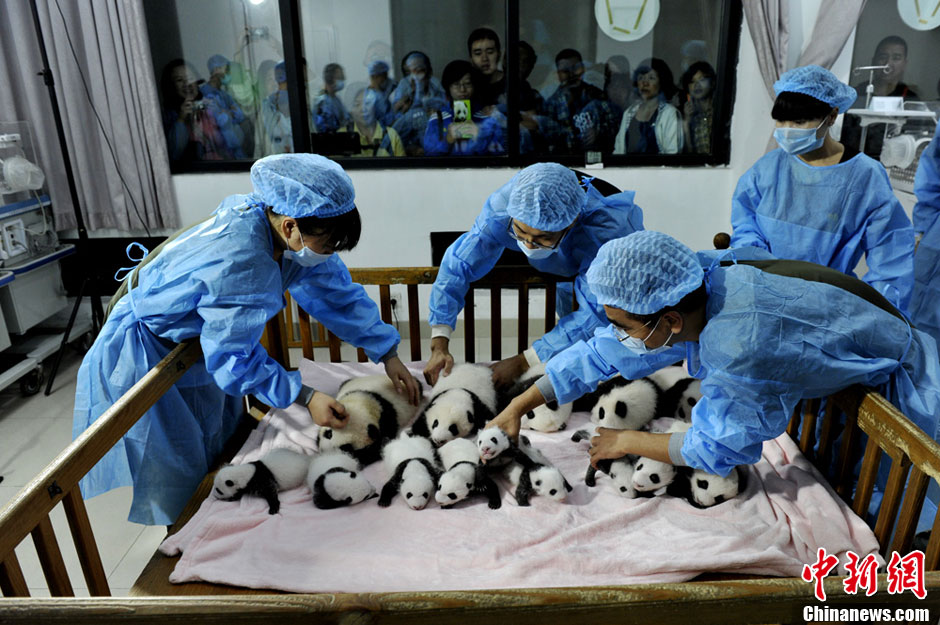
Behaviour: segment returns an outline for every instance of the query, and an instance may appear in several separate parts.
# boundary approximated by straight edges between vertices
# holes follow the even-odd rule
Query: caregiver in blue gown
[[[914,190],[918,200],[913,211],[915,231],[921,235],[914,257],[914,288],[911,307],[912,320],[919,329],[932,335],[940,343],[940,125],[938,125],[934,138],[922,154],[916,174]]]
[[[932,438],[936,438],[940,403],[940,358],[933,338],[913,328],[898,310],[867,284],[831,269],[800,261],[779,261],[757,248],[696,253],[675,239],[659,232],[641,231],[602,245],[587,274],[588,283],[611,322],[588,340],[579,342],[547,361],[545,378],[516,399],[491,423],[517,436],[522,414],[545,401],[571,402],[617,373],[633,380],[686,357],[690,373],[701,381],[702,399],[692,408],[692,426],[687,432],[668,434],[600,429],[591,449],[592,462],[632,453],[725,476],[736,466],[758,462],[764,442],[784,433],[794,406],[802,399],[823,397],[857,383],[875,388]]]
[[[339,165],[319,155],[285,154],[262,158],[250,169],[254,193],[227,197],[208,220],[179,233],[128,277],[127,291],[114,305],[100,333],[78,371],[72,436],[81,434],[178,343],[198,337],[204,356],[151,408],[80,482],[86,499],[120,486],[134,486],[129,521],[146,524],[172,524],[230,437],[242,413],[241,398],[250,393],[269,405],[284,408],[294,402],[306,406],[314,423],[339,427],[345,426],[345,408],[332,397],[303,385],[299,371],[286,371],[259,343],[265,324],[285,306],[284,291],[288,290],[300,306],[342,339],[363,348],[371,360],[382,363],[399,390],[416,403],[420,394],[417,383],[397,357],[398,332],[380,320],[378,308],[351,276],[336,251],[350,249],[359,241],[360,223],[351,181]]]
[[[642,211],[634,202],[634,191],[625,191],[603,196],[588,178],[579,183],[575,172],[557,163],[538,163],[525,168],[489,197],[469,232],[462,235],[446,250],[431,292],[429,321],[431,325],[432,353],[424,372],[428,383],[435,383],[439,374],[448,374],[454,362],[449,350],[449,341],[470,284],[488,273],[496,264],[505,249],[518,250],[525,254],[530,265],[539,271],[573,279],[573,285],[565,281],[558,286],[558,324],[522,353],[494,364],[494,381],[499,385],[511,383],[529,367],[545,360],[579,340],[589,338],[595,329],[606,324],[603,310],[587,287],[585,274],[598,249],[603,243],[643,228]],[[572,313],[572,288],[579,307]]]
[[[861,278],[907,314],[913,287],[914,232],[911,223],[892,190],[886,170],[880,163],[839,143],[828,134],[837,117],[855,102],[856,91],[820,66],[810,65],[786,71],[774,85],[777,97],[771,114],[777,125],[774,135],[780,147],[763,156],[740,178],[732,199],[732,247],[753,246],[764,248],[777,258],[801,260],[821,264],[852,276],[863,254],[869,271]]]

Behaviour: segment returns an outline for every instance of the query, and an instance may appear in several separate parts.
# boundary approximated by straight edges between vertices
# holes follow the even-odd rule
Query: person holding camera
[[[219,160],[231,157],[225,146],[225,141],[220,131],[213,112],[208,108],[207,103],[198,87],[199,81],[193,68],[182,59],[175,59],[165,66],[161,79],[161,88],[164,111],[163,121],[169,155],[171,163],[182,163],[200,160]]]
[[[454,60],[445,67],[442,77],[442,82],[448,101],[447,107],[431,116],[428,122],[423,141],[425,155],[461,155],[504,154],[506,150],[504,124],[499,123],[502,114],[494,110],[491,117],[474,108],[476,88],[480,76],[470,62],[462,60]]]

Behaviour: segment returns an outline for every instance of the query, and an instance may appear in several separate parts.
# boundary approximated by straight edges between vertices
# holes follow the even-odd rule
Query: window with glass
[[[152,53],[159,86],[169,155],[175,171],[244,168],[256,158],[272,153],[308,151],[331,156],[347,166],[496,165],[517,166],[548,159],[574,165],[600,161],[613,165],[673,164],[691,165],[727,162],[731,98],[741,16],[740,4],[732,0],[584,0],[550,4],[535,0],[356,0],[201,0],[197,2],[144,0]]]
[[[919,136],[929,141],[936,126],[934,114],[940,112],[940,65],[936,62],[940,55],[940,13],[937,2],[903,0],[899,2],[867,3],[858,22],[853,50],[851,83],[859,95],[853,109],[903,109],[904,125],[878,123],[854,113],[846,114],[843,124],[841,142],[853,149],[862,151],[876,159],[881,157],[887,139],[907,135],[916,140]]]

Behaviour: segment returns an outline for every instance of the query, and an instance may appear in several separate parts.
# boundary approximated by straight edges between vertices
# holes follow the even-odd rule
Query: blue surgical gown
[[[547,273],[574,279],[573,291],[579,307],[577,311],[563,316],[552,330],[533,343],[537,356],[544,361],[577,341],[589,338],[595,329],[608,323],[604,310],[588,288],[585,275],[600,246],[608,241],[643,229],[642,210],[633,202],[634,191],[625,191],[605,197],[589,184],[587,203],[574,225],[564,236],[555,252],[545,259],[527,260],[535,269]],[[486,275],[495,265],[504,249],[518,250],[517,241],[510,236],[508,230],[511,219],[506,210],[513,184],[512,180],[489,197],[470,231],[462,235],[447,249],[431,292],[429,321],[431,325],[447,325],[454,328],[470,283]]]
[[[932,438],[936,438],[940,403],[940,362],[935,341],[900,318],[840,288],[822,283],[771,274],[741,263],[726,267],[716,266],[706,273],[708,296],[705,327],[698,341],[677,344],[662,353],[638,356],[616,340],[610,326],[600,329],[590,340],[580,342],[549,360],[545,370],[559,403],[570,401],[595,388],[597,383],[618,373],[634,380],[682,358],[688,358],[689,370],[700,380],[703,397],[693,408],[691,425],[680,448],[687,465],[725,476],[734,466],[758,462],[764,442],[784,433],[793,410],[800,399],[823,397],[857,383],[875,388]],[[716,252],[699,252],[702,267],[711,268]],[[745,258],[743,251],[735,250],[739,261]]]
[[[862,279],[875,288],[904,313],[908,312],[913,285],[913,263],[914,235],[911,223],[892,191],[886,171],[882,165],[864,154],[859,154],[844,162],[824,167],[812,166],[778,148],[765,155],[740,178],[732,200],[732,247],[754,246],[768,249],[776,258],[801,260],[823,265],[853,276],[861,256],[865,254],[868,271]]]
[[[129,521],[146,524],[172,524],[231,435],[240,417],[242,396],[252,394],[271,406],[286,408],[301,391],[300,372],[289,372],[272,359],[259,342],[266,323],[285,306],[283,292],[288,289],[299,305],[343,339],[363,348],[374,362],[394,353],[400,338],[394,328],[381,322],[377,308],[361,286],[352,282],[348,270],[337,255],[317,267],[306,268],[285,259],[279,262],[273,259],[274,244],[267,216],[251,196],[231,196],[225,200],[210,219],[193,227],[168,244],[158,256],[139,271],[138,283],[116,304],[78,371],[72,435],[77,437],[179,342],[198,336],[204,355],[130,430],[81,481],[83,495],[89,498],[117,487],[132,485],[134,490]]]
[[[918,199],[913,212],[915,232],[922,233],[914,258],[914,288],[911,306],[912,319],[918,328],[930,334],[940,343],[940,124],[934,138],[922,154],[915,178],[915,193]]]

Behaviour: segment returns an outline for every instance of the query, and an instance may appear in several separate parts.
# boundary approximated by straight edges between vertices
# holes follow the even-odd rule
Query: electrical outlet
[[[400,288],[391,287],[390,290],[390,297],[391,307],[394,309],[398,309],[398,307],[404,304],[404,300],[403,293]]]

